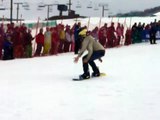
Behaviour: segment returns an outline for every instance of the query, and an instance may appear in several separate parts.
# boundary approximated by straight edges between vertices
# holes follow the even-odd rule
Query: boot
[[[92,73],[92,77],[99,77],[100,75],[99,68],[97,67],[95,71]]]
[[[89,79],[90,77],[90,73],[88,72],[86,73],[85,73],[79,76],[79,77],[81,80],[85,79]]]
[[[99,77],[100,75],[100,73],[98,71],[97,73],[93,72],[92,75],[92,77]]]

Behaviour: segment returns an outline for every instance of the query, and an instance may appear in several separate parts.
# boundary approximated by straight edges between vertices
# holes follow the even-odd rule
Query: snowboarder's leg
[[[104,56],[105,52],[105,50],[100,50],[98,51],[94,51],[89,61],[93,61],[94,60],[99,59]]]
[[[94,60],[98,59],[102,59],[100,58],[103,57],[105,53],[105,51],[103,50],[99,50],[101,51],[97,51],[93,52],[93,53],[89,61],[90,66],[91,66],[93,71],[92,76],[100,76],[100,72],[94,61]]]
[[[100,72],[94,61],[89,61],[90,66],[91,66],[93,71],[92,76],[100,76]]]
[[[80,74],[80,79],[89,79],[90,77],[89,69],[88,64],[89,63],[84,63],[83,61],[83,70],[84,72],[81,76]],[[87,56],[88,55],[85,55],[82,60],[84,60]]]

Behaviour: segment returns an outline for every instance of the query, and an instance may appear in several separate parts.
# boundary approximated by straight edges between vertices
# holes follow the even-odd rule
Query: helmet
[[[87,31],[87,29],[82,29],[79,33],[80,36],[84,36],[85,38]]]

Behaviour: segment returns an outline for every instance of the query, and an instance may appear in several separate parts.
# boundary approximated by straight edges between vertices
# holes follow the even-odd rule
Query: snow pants
[[[25,57],[30,58],[32,57],[32,46],[30,45],[26,45],[25,48]]]
[[[41,54],[41,53],[43,46],[42,44],[37,44],[37,46],[36,51],[34,56],[40,56]]]
[[[150,40],[150,44],[156,44],[156,34],[152,34],[154,35],[150,35],[150,39],[148,40]]]
[[[91,66],[94,73],[99,73],[99,70],[94,61],[95,60],[100,58],[104,56],[105,54],[105,50],[101,50],[97,51],[94,51],[88,62],[86,63],[83,62],[83,70],[86,75],[89,71],[89,67],[88,64]],[[88,54],[86,55],[81,59],[84,60],[86,58]]]
[[[43,55],[48,55],[50,52],[51,47],[51,43],[44,43]]]

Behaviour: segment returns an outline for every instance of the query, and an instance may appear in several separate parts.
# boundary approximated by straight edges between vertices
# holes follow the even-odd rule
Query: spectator
[[[131,33],[132,33],[131,29],[128,28],[126,31],[125,37],[125,41],[124,45],[130,45],[132,42],[131,37]]]
[[[132,41],[133,45],[135,43],[137,43],[138,39],[138,34],[137,23],[133,23],[135,24],[132,26]]]
[[[115,30],[114,23],[112,22],[110,27],[108,29],[107,34],[108,44],[109,48],[116,46],[115,45],[116,38],[115,33],[116,31]]]
[[[59,41],[59,36],[57,30],[58,32],[58,28],[56,27],[55,26],[52,30],[52,36],[51,49],[50,53],[56,55],[57,55],[58,51]]]
[[[13,52],[13,43],[11,41],[11,35],[8,34],[5,39],[4,41],[3,48],[4,52],[3,56],[3,60],[9,60],[14,59]]]
[[[81,24],[79,21],[79,23],[74,25],[74,38],[75,42],[73,43],[75,43],[74,48],[75,48],[74,53],[77,54],[78,54],[78,52],[81,46],[81,41],[79,36],[79,32],[80,32],[82,28],[81,29]]]
[[[149,33],[150,35],[150,44],[156,44],[156,36],[157,30],[156,23],[152,23],[151,26]]]
[[[94,39],[96,40],[100,39],[98,37],[98,27],[96,26],[92,31],[91,33],[92,37],[96,38]]]
[[[65,34],[66,38],[64,46],[64,52],[70,52],[71,51],[70,48],[72,40],[72,36],[70,26],[66,26],[66,29]]]
[[[64,29],[64,25],[60,24],[58,28],[59,28],[59,46],[58,51],[59,53],[63,53],[64,51],[64,43],[66,38]]]
[[[45,32],[44,35],[44,44],[43,55],[49,55],[51,48],[51,32],[49,28],[47,27]]]
[[[36,37],[36,41],[37,45],[35,55],[33,56],[41,56],[41,52],[44,45],[44,39],[43,28],[41,28],[37,36]]]
[[[117,38],[115,44],[115,46],[119,46],[120,44],[120,42],[123,36],[123,30],[119,22],[116,28],[116,32]]]
[[[34,38],[32,36],[31,31],[29,28],[28,31],[25,35],[24,41],[24,45],[25,57],[27,58],[31,58],[32,56],[32,41]]]
[[[13,41],[14,49],[14,57],[16,58],[20,58],[24,57],[24,46],[22,45],[24,45],[23,41],[24,43],[24,34],[26,34],[26,32],[27,28],[17,27],[15,27],[12,40]]]

